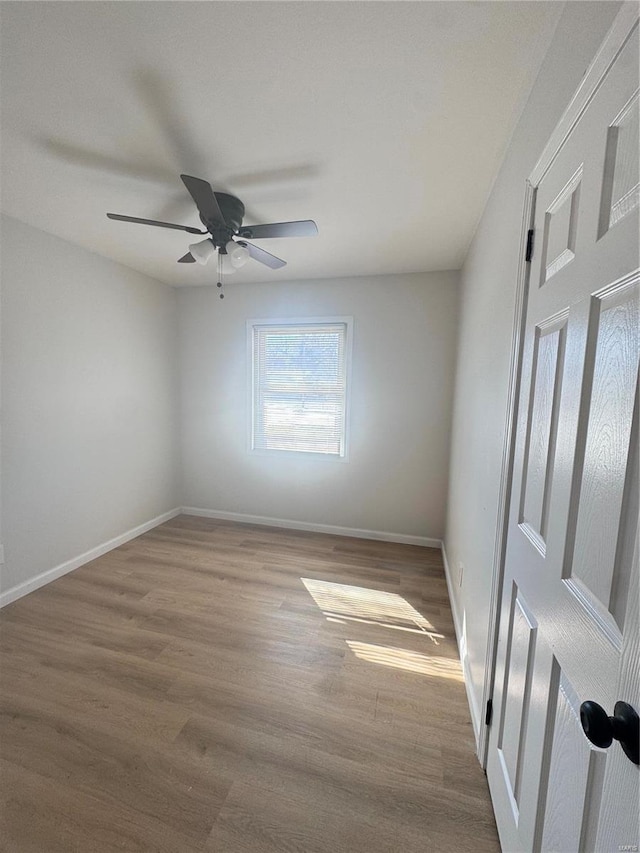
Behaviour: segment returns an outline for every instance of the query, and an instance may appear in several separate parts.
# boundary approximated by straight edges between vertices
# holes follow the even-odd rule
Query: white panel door
[[[639,770],[615,740],[609,749],[594,747],[586,737],[580,722],[580,704],[591,699],[612,715],[618,699],[640,708],[638,593],[638,369],[640,348],[639,313],[638,40],[637,11],[625,6],[613,27],[619,44],[599,74],[583,112],[558,142],[535,180],[534,250],[530,265],[511,500],[487,772],[504,851],[638,851]]]

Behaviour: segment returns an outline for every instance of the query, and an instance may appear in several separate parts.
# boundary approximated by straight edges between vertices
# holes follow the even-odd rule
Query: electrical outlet
[[[460,561],[458,565],[459,571],[459,575],[458,579],[459,587],[462,587],[463,584],[464,566]]]

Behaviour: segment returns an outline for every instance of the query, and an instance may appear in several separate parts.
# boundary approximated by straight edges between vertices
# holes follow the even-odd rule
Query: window
[[[350,344],[351,318],[332,319],[324,321],[255,321],[248,323],[252,355],[252,449],[271,451],[294,451],[344,457],[346,452],[347,394],[348,352]]]

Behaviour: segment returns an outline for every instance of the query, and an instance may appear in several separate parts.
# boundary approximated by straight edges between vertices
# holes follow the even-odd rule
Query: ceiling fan
[[[194,263],[206,264],[210,257],[217,252],[219,264],[223,255],[228,255],[232,267],[240,268],[250,257],[274,270],[285,266],[286,262],[261,248],[246,242],[247,239],[312,236],[318,233],[317,224],[311,220],[242,226],[245,209],[243,203],[236,197],[226,193],[215,192],[207,181],[183,174],[181,178],[196,205],[202,222],[207,230],[202,230],[192,227],[111,213],[107,213],[107,218],[179,230],[194,234],[208,234],[207,239],[189,246],[189,252],[178,259],[178,263]]]

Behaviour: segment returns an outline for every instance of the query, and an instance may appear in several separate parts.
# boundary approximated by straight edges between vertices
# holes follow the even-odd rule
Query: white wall
[[[175,291],[140,274],[7,217],[2,217],[1,247],[2,319],[2,533],[6,562],[0,575],[3,593],[175,507],[179,503],[176,472],[177,436],[175,401],[177,396],[176,307]]]
[[[461,272],[461,310],[450,473],[450,494],[445,541],[454,597],[453,604],[463,636],[462,647],[477,724],[480,713],[488,638],[488,625],[501,464],[505,431],[511,340],[525,182],[551,133],[572,96],[619,8],[619,3],[567,2],[553,41],[519,123]],[[459,563],[464,564],[463,585],[458,587]]]
[[[219,300],[216,288],[188,288],[179,292],[181,352],[183,506],[368,530],[441,538],[444,529],[451,406],[457,326],[457,272],[283,283],[241,284],[229,278],[224,301]],[[349,315],[354,317],[350,446],[349,461],[309,458],[302,454],[275,458],[248,452],[248,425],[246,320],[261,318]]]

